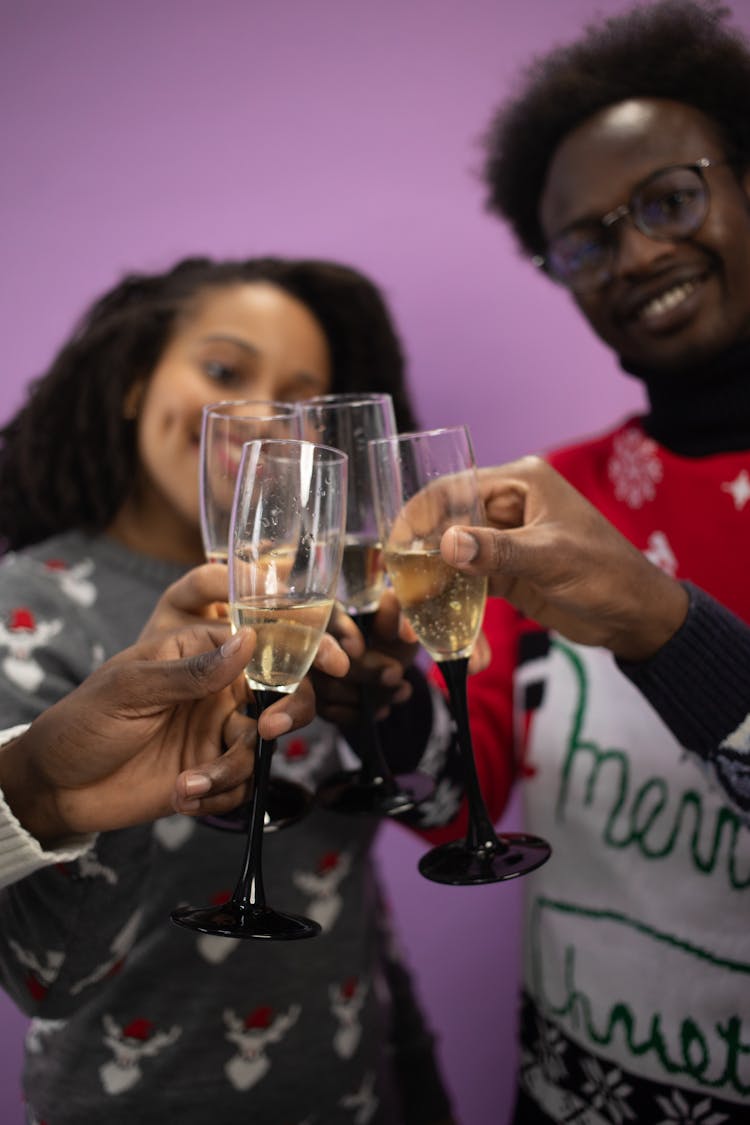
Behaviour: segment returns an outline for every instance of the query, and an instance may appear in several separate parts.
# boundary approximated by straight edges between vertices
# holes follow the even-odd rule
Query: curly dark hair
[[[750,164],[750,47],[742,35],[724,24],[731,10],[714,0],[661,0],[591,24],[581,38],[534,60],[525,72],[521,91],[497,111],[484,137],[484,179],[488,189],[487,207],[509,221],[521,246],[532,255],[544,252],[545,241],[538,217],[538,207],[550,161],[558,145],[570,131],[604,107],[634,97],[668,98],[695,107],[714,122],[731,158],[739,168]]]
[[[383,298],[376,286],[355,269],[329,261],[272,257],[222,261],[196,257],[182,260],[164,274],[130,274],[89,308],[46,372],[33,383],[26,403],[0,431],[0,531],[4,549],[16,549],[73,527],[97,532],[109,525],[133,486],[136,469],[135,426],[122,415],[128,389],[155,369],[181,315],[207,290],[251,282],[272,282],[301,301],[317,319],[327,338],[332,357],[332,392],[386,392],[392,395],[399,429],[414,429],[416,422],[407,390],[402,349]]]

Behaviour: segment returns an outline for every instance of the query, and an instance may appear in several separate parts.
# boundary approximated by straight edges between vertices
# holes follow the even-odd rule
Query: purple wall
[[[331,256],[363,267],[384,287],[401,326],[424,424],[469,423],[481,462],[500,461],[601,427],[642,402],[639,393],[569,311],[567,298],[519,260],[501,225],[483,213],[477,140],[493,108],[529,54],[571,35],[593,14],[621,9],[613,0],[384,0],[373,6],[345,0],[279,0],[262,5],[251,0],[6,0],[0,11],[0,135],[4,136],[0,191],[4,252],[0,283],[3,353],[0,417],[6,417],[86,302],[128,267],[160,268],[189,251],[231,255],[272,252]],[[440,1035],[446,1068],[462,1125],[504,1125],[511,1097],[520,886],[443,890],[420,879],[414,867],[422,845],[389,826],[380,849],[404,936],[420,974],[421,990]],[[20,1120],[18,1084],[21,1020],[4,1000],[0,1009],[0,1120],[9,1125]],[[750,31],[747,0],[736,0],[737,19]]]

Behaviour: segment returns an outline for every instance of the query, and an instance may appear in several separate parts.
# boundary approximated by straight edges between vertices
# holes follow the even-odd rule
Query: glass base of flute
[[[238,938],[285,941],[311,938],[320,933],[322,927],[316,922],[299,915],[279,911],[267,906],[262,875],[262,844],[264,832],[265,806],[268,792],[270,768],[275,743],[259,738],[256,755],[255,786],[249,807],[250,813],[242,871],[232,896],[227,902],[217,906],[197,908],[186,906],[172,911],[171,918],[176,924],[205,934]],[[283,695],[278,691],[255,691],[259,714]]]
[[[356,751],[362,763],[358,769],[339,771],[321,783],[315,794],[316,803],[327,810],[348,814],[367,814],[396,817],[411,811],[434,793],[435,783],[430,776],[417,772],[394,775],[387,762],[379,739],[371,695],[364,687],[361,693],[361,718],[358,734]],[[360,629],[367,643],[371,638],[375,611],[350,614]]]
[[[466,690],[468,658],[441,660],[439,667],[446,683],[458,732],[459,746],[463,764],[469,809],[469,823],[466,838],[437,846],[425,854],[418,863],[419,872],[430,881],[452,885],[477,885],[507,880],[529,873],[543,864],[552,853],[549,844],[541,838],[522,833],[497,834],[489,818],[480,789],[471,744]]]

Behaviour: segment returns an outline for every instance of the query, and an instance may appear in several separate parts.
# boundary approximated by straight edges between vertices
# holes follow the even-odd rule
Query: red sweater
[[[500,600],[489,602],[484,628],[493,651],[489,669],[470,679],[469,696],[475,749],[483,792],[494,816],[500,811],[521,755],[527,830],[549,838],[554,850],[550,862],[527,878],[525,1000],[521,1078],[524,1090],[552,1121],[578,1119],[573,1111],[594,1114],[590,1120],[636,1120],[643,1125],[703,1107],[707,1114],[750,1113],[750,1001],[746,903],[750,866],[750,835],[709,775],[696,767],[651,708],[618,671],[610,654],[551,639]],[[635,418],[609,434],[551,453],[548,460],[639,548],[670,574],[703,588],[746,621],[750,621],[750,585],[745,581],[750,547],[750,454],[741,451],[694,458],[678,457],[647,437]]]

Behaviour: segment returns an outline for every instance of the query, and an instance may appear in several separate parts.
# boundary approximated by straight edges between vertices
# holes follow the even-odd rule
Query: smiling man
[[[550,453],[547,459],[633,543],[668,574],[706,590],[745,621],[750,621],[750,506],[750,46],[728,23],[729,11],[712,3],[660,0],[593,26],[578,40],[535,61],[518,96],[496,113],[486,137],[489,207],[510,223],[524,252],[569,292],[577,309],[647,392],[649,409],[605,434]],[[750,958],[747,941],[750,833],[742,802],[732,803],[700,755],[690,755],[619,671],[610,653],[522,626],[507,603],[491,603],[486,624],[494,659],[469,689],[479,755],[507,753],[511,686],[525,711],[520,722],[527,828],[552,842],[553,860],[528,880],[520,1090],[515,1125],[750,1121]],[[748,751],[750,732],[741,727],[725,742],[728,753]],[[572,377],[563,362],[551,378]]]
[[[750,173],[741,168],[738,154],[731,154],[718,126],[699,109],[672,99],[646,97],[626,99],[604,108],[571,130],[560,142],[551,158],[538,206],[546,245],[544,260],[553,276],[571,288],[581,309],[599,336],[629,365],[642,364],[661,372],[677,371],[713,357],[750,331],[750,214],[748,204]]]

